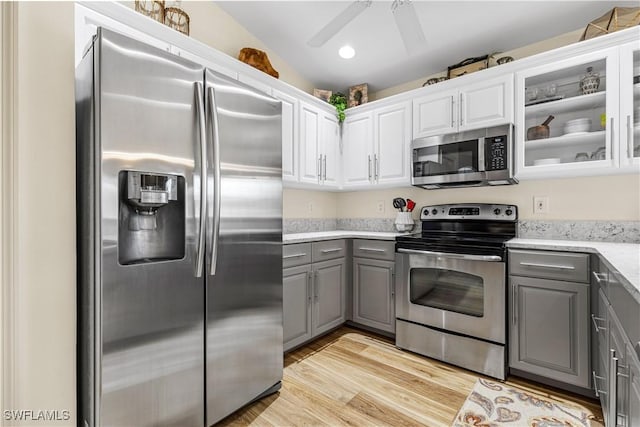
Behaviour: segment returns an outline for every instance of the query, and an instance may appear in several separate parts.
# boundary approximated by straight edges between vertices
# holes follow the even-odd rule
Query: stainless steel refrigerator
[[[92,426],[209,426],[251,401],[280,388],[283,365],[282,316],[282,266],[281,103],[277,100],[197,64],[100,27],[76,71],[78,260],[78,424]]]

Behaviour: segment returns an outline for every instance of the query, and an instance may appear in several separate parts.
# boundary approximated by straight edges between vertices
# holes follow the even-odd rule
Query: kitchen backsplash
[[[640,221],[581,221],[559,220],[551,221],[529,220],[519,220],[518,237],[525,238],[573,240],[588,241],[598,241],[624,243],[640,243]]]
[[[525,238],[615,242],[622,243],[640,243],[640,221],[581,221],[559,220],[550,221],[532,220],[519,220],[518,237]],[[340,218],[318,219],[295,218],[283,220],[283,230],[284,234],[311,232],[341,230],[388,232],[396,231],[394,227],[394,219],[386,218]],[[419,231],[420,224],[417,220],[415,231]]]

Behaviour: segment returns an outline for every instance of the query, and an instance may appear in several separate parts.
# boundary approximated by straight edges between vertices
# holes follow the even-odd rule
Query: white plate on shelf
[[[535,166],[544,165],[557,164],[561,163],[561,159],[559,158],[545,158],[541,159],[538,159],[533,161],[533,165]]]
[[[573,132],[567,132],[563,134],[563,136],[568,135],[574,135],[587,134],[591,132],[585,131],[575,131]]]

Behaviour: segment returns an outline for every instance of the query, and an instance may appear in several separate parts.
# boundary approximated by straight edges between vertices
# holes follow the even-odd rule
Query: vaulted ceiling
[[[585,27],[587,23],[600,16],[615,6],[637,6],[637,2],[589,1],[417,1],[412,3],[426,39],[422,50],[410,56],[405,49],[391,9],[392,1],[374,1],[323,45],[319,47],[310,47],[308,41],[329,22],[351,5],[353,1],[221,1],[216,3],[293,67],[318,88],[342,90],[356,84],[369,83],[369,91],[376,91],[446,70],[447,66],[457,63],[466,58],[479,56],[497,51],[504,52]],[[338,49],[346,43],[356,50],[355,58],[347,60],[338,56]]]

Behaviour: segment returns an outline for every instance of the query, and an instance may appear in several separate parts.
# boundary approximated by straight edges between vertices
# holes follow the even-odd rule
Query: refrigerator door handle
[[[216,273],[218,246],[220,223],[221,187],[220,156],[219,129],[218,115],[216,108],[214,88],[210,87],[208,93],[208,103],[212,127],[213,171],[213,217],[211,249],[211,254],[210,275],[215,275]]]
[[[199,170],[200,180],[199,203],[199,222],[198,227],[195,268],[195,277],[201,277],[203,272],[205,249],[205,231],[206,205],[205,200],[207,193],[206,189],[207,175],[206,161],[207,163],[206,125],[203,94],[203,86],[201,82],[195,82],[194,87],[196,99],[196,109],[199,132],[199,146],[195,151],[199,151],[200,161]],[[198,191],[194,188],[194,198],[198,196]]]

